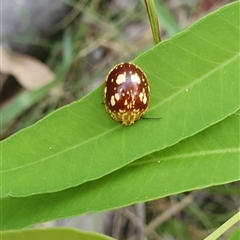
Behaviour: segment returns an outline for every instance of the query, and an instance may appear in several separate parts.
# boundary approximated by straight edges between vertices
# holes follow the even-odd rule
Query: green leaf
[[[199,132],[232,114],[240,107],[239,72],[239,1],[226,6],[204,18],[185,31],[147,51],[134,61],[147,73],[151,88],[151,101],[146,117],[161,117],[161,119],[140,120],[130,127],[126,127],[112,120],[105,110],[102,101],[102,86],[84,98],[56,111],[34,125],[19,132],[1,143],[2,159],[1,173],[2,183],[1,197],[11,196],[16,197],[30,196],[36,194],[58,191],[85,183],[105,176],[142,157],[165,148]],[[174,167],[170,165],[168,171],[178,168],[178,161]]]
[[[239,240],[240,238],[240,228],[239,228],[236,230],[235,231],[228,239],[229,240]]]
[[[14,229],[28,226],[34,224],[55,219],[68,217],[89,212],[93,212],[117,208],[138,202],[147,201],[169,195],[191,190],[225,183],[235,181],[240,179],[239,172],[240,163],[239,156],[240,151],[239,140],[240,114],[233,114],[233,115],[194,136],[184,140],[177,144],[164,150],[154,153],[126,166],[123,168],[102,178],[60,192],[36,195],[35,196],[15,198],[11,197],[3,198],[1,202],[2,210],[1,229]]]
[[[86,232],[68,228],[48,228],[46,229],[34,229],[18,231],[10,231],[2,232],[1,235],[1,240],[17,240],[21,239],[28,240],[44,240],[51,240],[55,239],[60,240],[80,240],[78,239],[85,240],[112,240],[114,239],[100,234]]]

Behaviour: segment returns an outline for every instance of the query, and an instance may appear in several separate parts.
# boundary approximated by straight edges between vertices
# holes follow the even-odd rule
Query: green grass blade
[[[206,238],[203,240],[214,240],[219,239],[219,237],[235,224],[240,221],[240,212],[238,212],[226,222],[220,227]]]
[[[160,0],[156,1],[155,0],[156,9],[158,16],[160,24],[163,28],[167,32],[169,36],[172,36],[176,34],[181,31],[180,27],[179,27],[177,22],[173,17],[167,8],[163,5],[162,1],[158,1]]]
[[[58,82],[56,79],[55,81],[37,90],[27,91],[22,93],[14,99],[8,104],[7,104],[0,110],[1,122],[1,126],[5,127],[4,126],[12,121],[17,117],[21,115],[21,114],[32,106],[46,96],[53,86],[57,84]]]

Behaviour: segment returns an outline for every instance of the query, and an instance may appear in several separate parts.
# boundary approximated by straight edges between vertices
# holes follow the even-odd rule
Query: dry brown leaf
[[[5,74],[9,74],[13,75],[20,84],[25,88],[31,90],[37,89],[45,85],[53,80],[54,80],[55,76],[53,72],[44,64],[38,60],[32,57],[23,54],[15,53],[8,49],[2,46],[0,46],[1,68],[1,72]]]

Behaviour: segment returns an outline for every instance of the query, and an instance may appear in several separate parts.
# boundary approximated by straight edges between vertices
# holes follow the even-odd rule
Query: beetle
[[[149,105],[150,93],[150,89],[147,77],[143,71],[140,67],[132,63],[127,62],[123,62],[118,64],[111,69],[105,79],[104,86],[104,102],[106,110],[111,116],[115,120],[125,125],[131,125],[145,114]]]

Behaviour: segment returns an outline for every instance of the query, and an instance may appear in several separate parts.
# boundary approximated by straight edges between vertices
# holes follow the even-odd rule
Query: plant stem
[[[237,213],[226,222],[222,225],[216,230],[206,238],[203,240],[213,240],[217,239],[231,227],[239,221],[240,221],[240,211]]]
[[[158,19],[154,2],[154,0],[144,0],[145,4],[147,10],[150,23],[152,31],[154,43],[155,45],[161,42],[160,31],[158,21]]]

